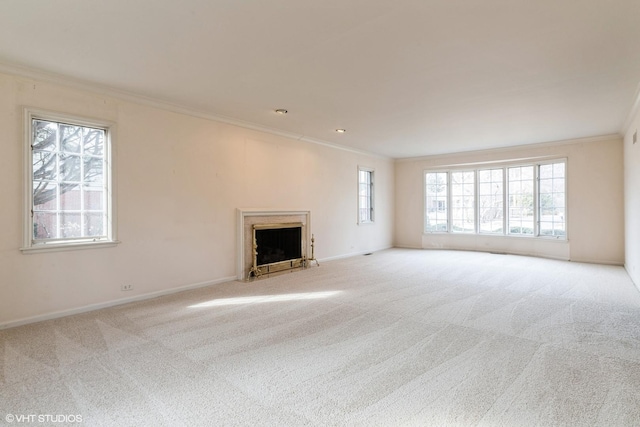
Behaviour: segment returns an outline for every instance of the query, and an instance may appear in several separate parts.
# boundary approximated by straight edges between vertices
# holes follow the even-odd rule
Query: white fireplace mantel
[[[303,256],[310,256],[310,250],[311,227],[310,216],[310,210],[291,209],[293,210],[275,209],[247,208],[237,208],[237,280],[244,280],[248,278],[248,268],[252,263],[251,254],[253,250],[250,230],[253,224],[268,223],[281,223],[294,222],[300,220],[303,224],[303,237],[304,241],[303,245],[304,251]]]

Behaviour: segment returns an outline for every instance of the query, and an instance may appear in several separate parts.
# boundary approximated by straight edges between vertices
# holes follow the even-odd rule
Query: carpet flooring
[[[332,261],[304,270],[250,282],[232,282],[82,314],[0,331],[0,425],[17,425],[6,416],[63,415],[48,425],[128,426],[545,426],[640,426],[640,295],[623,268],[487,253],[393,249],[372,254]],[[47,425],[36,421],[20,425]]]

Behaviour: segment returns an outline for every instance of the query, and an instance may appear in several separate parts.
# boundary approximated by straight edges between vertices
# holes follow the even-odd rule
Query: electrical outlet
[[[133,290],[133,285],[131,284],[123,284],[121,287],[121,291],[129,291]]]

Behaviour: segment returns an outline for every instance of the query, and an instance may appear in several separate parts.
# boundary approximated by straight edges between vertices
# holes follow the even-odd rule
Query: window
[[[508,168],[508,194],[509,200],[508,205],[508,233],[515,235],[534,235],[534,166],[524,166]]]
[[[555,163],[551,164],[540,165],[539,172],[539,214],[540,234],[546,236],[560,236],[564,237],[566,235],[565,224],[565,163]]]
[[[26,157],[27,215],[24,250],[67,247],[114,242],[111,191],[111,140],[110,129],[108,125],[46,113],[27,111],[27,153]]]
[[[462,172],[451,172],[451,200],[452,232],[471,233],[475,233],[475,171],[464,171]]]
[[[558,160],[547,163],[507,166],[473,170],[433,171],[425,171],[425,232],[476,233],[500,235],[566,238],[566,160]]]
[[[374,206],[373,202],[374,196],[374,172],[372,169],[362,168],[358,168],[358,209],[359,207],[358,220],[359,223],[370,223],[374,221]]]
[[[504,227],[504,218],[503,214],[504,208],[504,170],[498,169],[479,170],[478,175],[479,186],[478,197],[479,213],[478,220],[480,233],[502,234]]]
[[[425,176],[425,190],[426,194],[425,203],[425,230],[428,232],[444,232],[448,231],[448,214],[447,210],[448,196],[448,172],[428,172]]]

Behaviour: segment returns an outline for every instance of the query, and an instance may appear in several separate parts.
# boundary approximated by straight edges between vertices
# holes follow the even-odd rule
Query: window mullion
[[[533,190],[534,207],[533,211],[534,215],[534,236],[539,237],[540,235],[540,199],[539,195],[540,187],[540,166],[538,163],[534,168],[534,192]]]
[[[448,206],[447,213],[447,232],[452,234],[453,230],[453,202],[451,182],[451,171],[446,171],[447,181],[447,202]]]
[[[55,150],[56,166],[55,164],[56,172],[55,180],[56,184],[55,186],[56,190],[56,233],[55,238],[61,238],[62,234],[61,230],[62,222],[61,190],[61,134],[60,136],[61,130],[59,124],[56,124],[56,144],[54,150]]]
[[[474,172],[474,233],[479,235],[479,222],[480,218],[479,209],[479,173],[477,169]]]
[[[508,168],[504,167],[502,175],[503,193],[502,195],[503,199],[503,207],[502,205],[503,213],[503,217],[502,219],[503,225],[502,229],[503,235],[508,235],[507,230],[507,216],[509,212],[508,209],[508,193],[509,191],[508,186],[508,182],[507,178]]]

